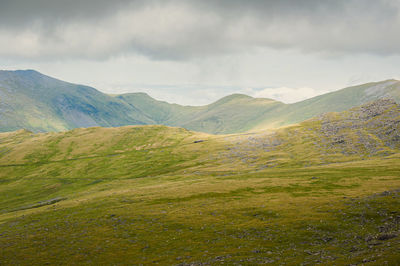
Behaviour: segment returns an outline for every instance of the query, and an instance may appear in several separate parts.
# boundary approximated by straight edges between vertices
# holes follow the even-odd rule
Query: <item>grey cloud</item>
[[[108,16],[122,8],[126,5],[134,3],[140,6],[144,3],[142,1],[124,0],[90,0],[88,1],[82,0],[16,0],[0,0],[0,17],[1,27],[26,27],[35,22],[43,22],[43,25],[49,27],[54,26],[54,23],[67,23],[74,20],[93,20],[100,19],[105,16]]]
[[[82,57],[96,59],[127,53],[142,54],[156,60],[181,60],[228,53],[245,52],[260,48],[295,49],[307,52],[318,52],[330,55],[351,53],[400,54],[400,29],[399,2],[395,0],[343,0],[331,1],[309,0],[283,0],[279,1],[265,0],[185,0],[146,0],[117,0],[113,1],[99,0],[71,0],[67,1],[47,0],[0,0],[0,57],[61,58]]]

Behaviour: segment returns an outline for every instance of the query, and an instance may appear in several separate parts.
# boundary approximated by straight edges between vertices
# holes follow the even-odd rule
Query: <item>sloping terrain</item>
[[[128,125],[162,125],[183,127],[191,130],[217,134],[237,133],[278,127],[297,123],[326,112],[341,111],[375,100],[383,98],[389,98],[400,101],[400,81],[390,80],[347,88],[293,104],[285,104],[269,99],[259,99],[240,94],[233,94],[206,106],[184,106],[158,101],[143,93],[134,93],[112,96],[104,94],[90,87],[68,83],[46,76],[32,70],[26,71],[0,71],[0,131],[4,132],[22,129],[31,130],[35,132],[62,131],[75,128],[96,126],[113,127]]]
[[[270,128],[287,125],[300,122],[318,115],[329,112],[339,112],[379,99],[392,99],[399,103],[400,101],[400,82],[396,80],[387,80],[385,81],[369,83],[346,88],[292,104],[287,105],[283,108],[275,113],[275,116],[263,118],[254,129]]]
[[[325,114],[294,126],[272,131],[230,135],[211,135],[163,126],[135,126],[116,128],[90,128],[54,133],[34,133],[24,130],[0,134],[0,261],[4,264],[31,265],[56,264],[60,265],[81,264],[152,264],[175,265],[234,264],[333,264],[337,265],[360,264],[373,265],[396,264],[400,259],[400,137],[400,106],[392,100],[379,100],[344,112]]]
[[[184,106],[157,101],[146,94],[140,93],[134,93],[130,94],[124,94],[117,97],[134,106],[153,119],[159,124],[163,124],[171,126],[178,126],[197,131],[217,134],[247,131],[253,127],[255,118],[267,116],[279,107],[284,105],[283,103],[268,99],[261,99],[253,98],[249,96],[240,94],[234,94],[223,98],[209,105],[196,107],[192,106]]]
[[[339,113],[328,113],[308,120],[297,125],[268,132],[240,135],[230,138],[233,143],[240,144],[231,150],[233,155],[239,156],[241,160],[257,165],[261,161],[267,166],[306,166],[333,163],[377,157],[383,157],[397,153],[400,147],[400,107],[394,100],[382,99]]]
[[[153,121],[142,115],[140,111],[114,98],[104,94],[90,87],[72,84],[65,82],[46,76],[34,71],[26,70],[28,71],[0,71],[0,131],[11,131],[19,129],[27,129],[35,131],[58,131],[82,127],[101,126],[119,126],[133,124],[144,124],[153,123]]]
[[[197,107],[174,105],[163,102],[156,101],[147,95],[142,93],[136,94],[124,94],[117,97],[138,108],[158,123],[173,126],[180,126],[192,130],[217,134],[236,133],[250,131],[258,131],[264,129],[269,129],[294,124],[324,113],[342,111],[379,99],[390,99],[400,102],[400,82],[395,80],[385,81],[365,84],[347,88],[337,91],[292,104],[284,104],[280,102],[269,99],[259,99],[244,95],[236,94],[225,97],[214,103],[206,106]]]

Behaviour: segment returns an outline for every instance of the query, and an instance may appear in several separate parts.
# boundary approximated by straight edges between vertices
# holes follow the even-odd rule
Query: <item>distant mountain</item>
[[[246,95],[238,94],[234,94],[223,98],[209,105],[197,107],[189,106],[184,106],[157,101],[145,94],[140,93],[134,94],[124,94],[116,97],[134,106],[150,117],[159,124],[174,126],[178,126],[197,131],[220,134],[226,133],[241,132],[254,128],[254,123],[258,118],[266,115],[284,104],[270,99],[257,99]]]
[[[289,104],[280,109],[275,112],[274,116],[263,118],[257,125],[255,129],[269,128],[274,127],[287,125],[300,122],[323,113],[343,111],[379,99],[392,99],[399,103],[400,101],[400,81],[394,80],[385,80],[387,81],[376,82],[350,87],[315,97],[299,102],[293,104]]]
[[[144,93],[132,93],[113,96],[102,93],[95,89],[87,86],[73,84],[55,79],[33,70],[17,71],[0,71],[0,131],[11,131],[23,128],[34,131],[61,131],[75,128],[96,126],[111,127],[131,125],[159,124],[182,127],[192,130],[218,134],[234,133],[282,126],[300,122],[317,115],[328,112],[345,110],[381,98],[391,98],[400,102],[400,81],[390,80],[351,87],[293,104],[286,104],[269,99],[253,98],[246,95],[236,94],[225,97],[209,105],[203,106],[183,106],[155,100]]]
[[[104,126],[112,127],[133,124],[148,124],[154,122],[145,116],[138,110],[122,101],[102,93],[91,87],[73,84],[58,80],[41,74],[32,70],[25,71],[0,71],[0,131],[10,131],[23,128],[35,131],[58,131],[81,127]]]
[[[322,95],[292,104],[286,104],[269,99],[257,98],[253,98],[249,96],[240,94],[234,94],[223,98],[212,104],[200,107],[184,106],[162,102],[155,100],[146,94],[140,93],[124,94],[116,97],[134,106],[153,119],[159,124],[184,127],[191,130],[220,134],[233,133],[266,129],[279,127],[301,122],[318,115],[329,112],[337,112],[342,111],[376,100],[384,98],[392,99],[400,103],[400,81],[394,80],[385,80],[387,81],[376,82],[345,88],[341,90]]]

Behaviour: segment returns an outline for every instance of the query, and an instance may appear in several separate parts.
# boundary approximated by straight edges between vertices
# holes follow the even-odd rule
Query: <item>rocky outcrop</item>
[[[393,99],[381,99],[341,113],[325,114],[318,117],[312,120],[321,122],[320,133],[323,142],[333,149],[337,147],[343,150],[343,153],[347,153],[351,154],[360,152],[361,149],[370,154],[375,154],[382,150],[382,145],[392,149],[396,148],[400,148],[400,106]]]

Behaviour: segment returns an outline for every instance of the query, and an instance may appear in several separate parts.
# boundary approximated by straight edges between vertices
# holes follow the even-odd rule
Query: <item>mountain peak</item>
[[[245,94],[235,93],[233,94],[231,94],[223,97],[216,101],[217,102],[222,101],[226,102],[224,101],[227,101],[242,99],[251,99],[252,97]]]
[[[223,98],[233,98],[231,99],[235,98],[239,99],[242,98],[247,99],[254,98],[250,96],[245,94],[238,93],[234,93],[234,94],[229,95]]]
[[[224,97],[214,103],[224,103],[240,101],[245,101],[260,102],[264,103],[271,102],[281,103],[280,102],[273,99],[267,98],[255,98],[251,96],[244,94],[236,93]]]
[[[35,70],[31,69],[27,69],[25,70],[0,70],[0,73],[5,73],[21,75],[25,76],[26,75],[40,75],[44,76],[45,75]]]
[[[147,98],[153,98],[150,95],[145,92],[128,92],[130,93],[117,94],[116,96],[118,97],[133,96]]]
[[[35,74],[39,74],[44,75],[39,72],[33,69],[26,69],[24,70],[15,70],[16,73],[20,73]]]

